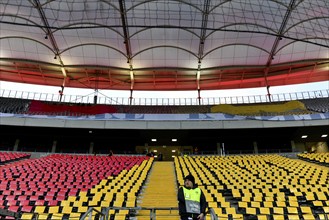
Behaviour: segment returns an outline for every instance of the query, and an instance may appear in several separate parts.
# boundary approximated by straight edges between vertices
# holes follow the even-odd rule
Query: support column
[[[256,154],[258,154],[258,146],[256,141],[253,142],[254,152]]]
[[[90,142],[89,153],[89,154],[93,154],[94,142]]]
[[[218,143],[216,144],[217,146],[217,154],[222,155],[221,147],[220,144],[222,143]]]
[[[146,150],[146,154],[149,152],[148,143],[145,143],[144,147],[145,146],[144,150]]]
[[[296,148],[294,140],[289,141],[291,142],[291,148],[292,152],[295,152],[296,150]]]
[[[15,142],[13,149],[13,151],[17,151],[18,150],[18,146],[20,141],[20,139],[16,139]]]
[[[54,153],[56,152],[57,142],[58,141],[54,140],[53,143],[51,152]]]

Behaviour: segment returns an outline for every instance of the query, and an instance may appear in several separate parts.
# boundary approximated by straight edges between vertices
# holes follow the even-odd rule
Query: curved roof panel
[[[32,0],[28,1],[4,0],[0,4],[0,44],[1,48],[0,59],[0,80],[40,84],[45,85],[100,89],[143,90],[197,90],[222,89],[285,85],[329,80],[329,0],[272,0],[223,0],[219,1],[203,0],[153,0],[116,1],[106,0]]]

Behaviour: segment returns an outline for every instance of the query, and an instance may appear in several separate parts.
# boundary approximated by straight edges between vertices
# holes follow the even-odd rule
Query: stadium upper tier
[[[56,115],[74,116],[93,115],[109,113],[142,114],[180,114],[203,113],[222,113],[236,115],[254,116],[257,115],[263,116],[274,115],[300,114],[323,113],[329,112],[329,98],[318,98],[286,102],[280,102],[260,104],[238,104],[232,105],[228,104],[216,105],[170,105],[166,106],[132,105],[114,105],[92,104],[63,103],[11,98],[2,98],[0,100],[0,112],[5,113],[23,114]]]

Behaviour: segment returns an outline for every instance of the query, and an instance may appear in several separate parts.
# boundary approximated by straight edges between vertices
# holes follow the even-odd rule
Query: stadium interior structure
[[[0,80],[59,87],[58,94],[36,93],[31,91],[1,90],[0,101],[0,219],[20,219],[24,220],[57,219],[174,220],[179,219],[177,196],[177,189],[184,184],[184,176],[192,174],[205,195],[208,203],[206,219],[329,220],[329,154],[328,150],[329,114],[329,87],[323,90],[271,94],[271,87],[316,82],[329,82],[329,2],[325,0],[289,0],[279,1],[251,0],[195,1],[169,0],[159,1],[91,0],[49,1],[41,0],[21,1],[3,0],[0,4]],[[266,88],[267,95],[230,97],[203,98],[202,92],[208,90],[255,88]],[[194,99],[176,98],[139,99],[134,97],[134,91],[197,91]],[[87,88],[95,91],[90,97],[80,96],[73,97],[65,93],[67,88]],[[102,97],[102,90],[118,90],[129,91],[129,98]]]

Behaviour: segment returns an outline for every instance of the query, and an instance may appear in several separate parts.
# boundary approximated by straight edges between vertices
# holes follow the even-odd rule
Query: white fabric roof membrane
[[[134,0],[129,1],[119,0],[114,1],[108,0],[31,0],[27,1],[11,0],[2,0],[0,4],[0,44],[1,48],[0,59],[0,80],[32,83],[45,85],[100,89],[143,90],[198,90],[244,88],[285,85],[329,80],[329,0],[323,0],[193,0],[161,0],[150,1]]]

